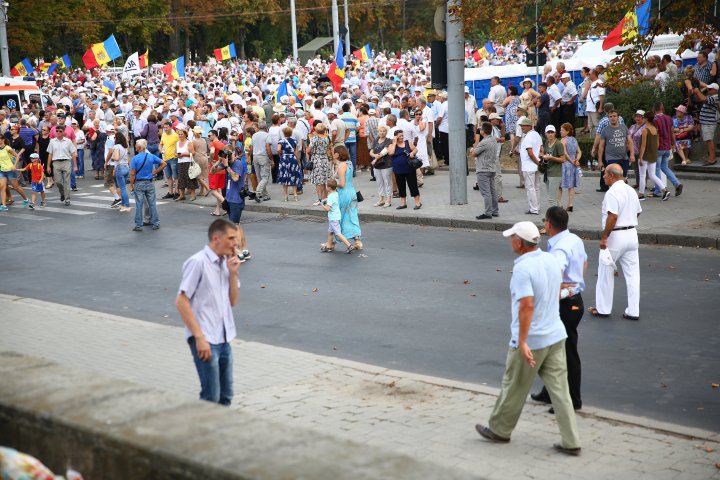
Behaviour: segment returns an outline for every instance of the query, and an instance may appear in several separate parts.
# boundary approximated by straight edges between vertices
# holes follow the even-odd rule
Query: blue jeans
[[[148,143],[147,147],[147,151],[152,154],[161,158],[161,155],[159,151],[159,143]]]
[[[669,181],[673,186],[677,187],[680,183],[672,171],[669,167],[669,161],[672,156],[670,150],[659,150],[658,155],[656,167],[656,175],[660,178],[660,172],[664,173]],[[660,189],[655,185],[654,191],[655,195],[660,195],[661,193]]]
[[[241,215],[244,208],[244,203],[240,203],[228,202],[228,216],[230,221],[236,224],[240,222]]]
[[[76,180],[77,176],[84,176],[84,148],[82,149],[77,149],[77,160],[78,172],[76,175],[74,168],[71,169],[70,181],[72,189],[77,188]]]
[[[233,359],[231,346],[229,343],[215,344],[210,344],[211,352],[211,359],[206,362],[200,359],[197,352],[195,338],[191,336],[188,340],[201,385],[200,399],[216,403],[227,406],[230,405],[233,395]]]
[[[136,181],[134,187],[134,193],[136,202],[135,217],[135,226],[141,228],[143,225],[143,214],[145,202],[149,205],[150,215],[150,221],[153,226],[159,227],[158,216],[156,202],[156,194],[154,184],[152,181]]]
[[[353,168],[353,177],[357,176],[356,175],[356,150],[357,144],[354,142],[350,143],[346,143],[346,146],[348,150],[350,158]]]
[[[129,172],[129,167],[126,165],[117,165],[115,171],[115,178],[118,185],[120,189],[121,195],[121,205],[125,207],[129,207],[129,199],[126,185],[128,180]]]

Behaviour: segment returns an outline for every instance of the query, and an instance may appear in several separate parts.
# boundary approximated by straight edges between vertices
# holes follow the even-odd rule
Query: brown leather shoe
[[[476,424],[475,428],[478,433],[483,437],[493,442],[498,443],[506,443],[510,442],[510,438],[502,437],[494,433],[491,429],[480,424]]]
[[[506,203],[510,200],[505,199],[502,197],[501,196],[498,200],[499,203]]]
[[[581,449],[580,447],[576,448],[567,448],[559,444],[554,444],[553,447],[556,450],[565,454],[573,456],[579,456],[581,453]]]

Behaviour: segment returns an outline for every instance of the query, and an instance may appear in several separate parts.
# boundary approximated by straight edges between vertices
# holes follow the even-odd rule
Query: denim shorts
[[[36,193],[40,193],[45,191],[44,185],[43,182],[32,182],[31,185],[31,191]]]
[[[0,178],[5,178],[9,180],[13,180],[18,178],[17,172],[15,171],[0,171]]]
[[[166,166],[164,169],[164,173],[167,178],[178,179],[178,161],[176,157],[172,159],[166,160]]]
[[[231,222],[238,224],[240,221],[241,216],[244,208],[244,204],[238,203],[228,202],[228,217]]]

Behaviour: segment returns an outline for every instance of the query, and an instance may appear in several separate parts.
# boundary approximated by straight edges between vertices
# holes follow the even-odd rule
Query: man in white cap
[[[524,135],[519,148],[521,166],[529,210],[525,213],[537,215],[539,212],[539,201],[538,201],[540,182],[540,174],[538,171],[538,167],[540,160],[540,152],[543,145],[542,139],[538,133],[532,127],[532,121],[526,117],[521,120],[518,123]]]
[[[568,123],[575,125],[576,102],[578,91],[568,72],[563,72],[560,77],[561,82],[564,86],[561,97],[561,119],[560,123]]]
[[[488,427],[478,424],[474,427],[482,437],[497,443],[508,443],[518,421],[536,374],[540,376],[551,397],[562,440],[553,447],[564,454],[578,456],[581,450],[575,414],[569,392],[565,352],[566,331],[559,314],[560,289],[562,281],[561,269],[553,255],[537,248],[540,237],[539,229],[531,222],[524,221],[503,232],[503,237],[509,237],[513,251],[519,256],[514,263],[510,286],[512,302],[511,334],[502,389],[488,421]]]

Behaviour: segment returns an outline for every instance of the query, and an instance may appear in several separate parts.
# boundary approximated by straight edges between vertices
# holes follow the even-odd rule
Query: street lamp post
[[[0,1],[0,60],[2,68],[2,72],[3,76],[10,77],[9,51],[7,36],[7,10],[9,6],[9,3],[4,1]]]
[[[297,34],[296,17],[295,4],[295,0],[290,0],[291,12],[291,30],[292,38],[293,54],[293,58],[296,62],[298,59],[298,53]]]

